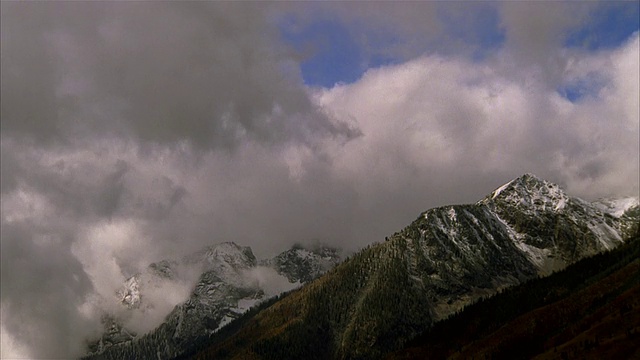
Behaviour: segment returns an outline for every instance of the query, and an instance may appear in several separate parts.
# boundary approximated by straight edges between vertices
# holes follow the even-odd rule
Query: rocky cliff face
[[[304,283],[311,281],[335,266],[340,260],[340,254],[338,249],[321,246],[315,246],[308,248],[299,245],[295,245],[290,249],[285,251],[273,258],[262,262],[263,265],[273,268],[280,274],[287,277],[288,280],[293,283],[297,282]]]
[[[590,203],[578,198],[568,196],[556,185],[538,178],[529,173],[504,185],[496,190],[488,197],[480,201],[477,205],[486,206],[506,228],[512,241],[538,269],[541,274],[548,274],[580,259],[614,247],[620,244],[623,238],[629,236],[632,219],[622,215],[638,205],[629,201],[627,209],[613,208],[604,208],[596,203]]]

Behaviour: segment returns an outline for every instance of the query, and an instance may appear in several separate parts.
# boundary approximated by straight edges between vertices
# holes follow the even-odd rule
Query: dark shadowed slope
[[[615,250],[583,260],[558,273],[511,288],[491,298],[468,307],[462,312],[440,323],[409,343],[405,349],[390,355],[388,359],[520,359],[625,359],[640,358],[640,284],[640,240],[638,234],[624,245]]]

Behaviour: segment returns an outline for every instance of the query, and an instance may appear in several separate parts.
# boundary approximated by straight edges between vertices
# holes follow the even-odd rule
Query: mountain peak
[[[552,209],[555,211],[562,210],[569,198],[565,193],[558,185],[542,179],[531,173],[527,173],[501,186],[492,192],[488,197],[481,201],[485,203],[492,202],[499,202],[527,208],[540,208],[543,210]]]
[[[250,247],[245,246],[241,246],[233,242],[224,242],[208,246],[197,252],[183,258],[184,264],[200,264],[206,269],[225,267],[230,267],[234,271],[237,269],[248,268],[256,265],[257,260]]]
[[[290,249],[283,252],[271,259],[262,261],[264,265],[274,268],[277,272],[286,277],[292,283],[298,282],[305,283],[310,281],[318,277],[340,262],[341,257],[340,250],[333,247],[318,242],[306,246],[299,243],[294,244]]]
[[[526,173],[521,176],[513,180],[522,183],[533,185],[534,184],[545,184],[543,185],[552,184],[550,182],[535,175],[535,174],[530,173]]]
[[[526,173],[506,183],[495,190],[492,194],[496,196],[505,189],[513,184],[517,185],[521,187],[538,187],[542,185],[552,184],[551,183],[531,173]]]

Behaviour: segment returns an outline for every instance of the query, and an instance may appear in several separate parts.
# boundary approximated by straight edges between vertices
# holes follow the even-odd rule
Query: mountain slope
[[[561,272],[509,289],[496,296],[468,307],[462,312],[438,324],[408,344],[404,350],[389,355],[387,359],[423,359],[468,358],[519,359],[542,358],[548,359],[577,358],[595,358],[626,359],[640,356],[637,342],[640,338],[640,238],[638,233],[633,240],[613,251],[583,260]]]
[[[445,318],[481,297],[491,295],[501,289],[566,266],[582,258],[620,245],[634,218],[616,217],[585,201],[568,196],[555,185],[527,174],[504,185],[476,204],[440,207],[425,212],[406,228],[388,238],[386,242],[367,247],[320,278],[248,319],[243,319],[244,326],[225,337],[217,337],[193,358],[206,358],[327,358],[364,359],[379,358],[389,351],[395,350],[437,321]]]

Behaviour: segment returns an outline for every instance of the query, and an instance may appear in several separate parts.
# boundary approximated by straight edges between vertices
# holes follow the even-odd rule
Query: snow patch
[[[636,197],[626,197],[628,198],[614,199],[600,199],[592,204],[602,211],[611,215],[617,218],[619,218],[628,210],[633,207],[639,206],[639,199]]]
[[[449,217],[453,222],[457,221],[457,218],[455,210],[453,207],[451,207],[448,212]]]
[[[493,192],[492,199],[494,199],[503,191],[510,185],[512,184],[514,180],[511,181],[501,186]]]
[[[524,253],[531,263],[537,267],[542,275],[547,275],[555,270],[564,266],[564,262],[560,260],[557,261],[552,258],[552,249],[542,249],[524,243],[525,235],[516,231],[503,219],[499,215],[494,213],[494,216],[503,224],[507,231],[509,237],[517,248]]]
[[[597,235],[596,237],[603,247],[608,250],[613,249],[617,245],[616,243],[622,242],[622,238],[616,230],[610,226],[606,222],[602,222],[597,224],[590,223],[588,226],[591,231]]]
[[[231,322],[236,319],[236,317],[225,315],[220,322],[218,328],[211,332],[215,332],[222,328]]]

